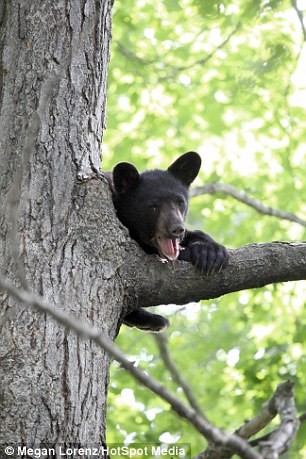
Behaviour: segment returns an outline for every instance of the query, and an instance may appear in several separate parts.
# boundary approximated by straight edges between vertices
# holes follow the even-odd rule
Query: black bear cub
[[[114,204],[119,219],[129,230],[131,237],[137,241],[144,251],[150,254],[157,254],[163,259],[171,261],[180,260],[190,262],[197,267],[204,273],[214,273],[226,267],[228,262],[228,254],[225,248],[216,242],[208,235],[201,231],[187,231],[184,223],[188,212],[189,196],[188,189],[198,174],[201,164],[201,157],[196,152],[188,152],[181,156],[166,170],[152,170],[139,173],[135,166],[127,162],[123,162],[116,165],[112,173],[106,173],[105,175],[111,187]],[[145,330],[158,332],[169,326],[169,321],[163,317],[140,308],[125,317],[124,323]]]

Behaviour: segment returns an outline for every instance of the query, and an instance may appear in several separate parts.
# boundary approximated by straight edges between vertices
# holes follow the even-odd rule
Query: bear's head
[[[113,170],[112,182],[114,201],[118,217],[129,230],[131,235],[147,253],[157,253],[163,258],[174,261],[178,257],[180,248],[179,244],[184,236],[185,228],[184,224],[188,209],[189,197],[188,188],[198,174],[201,164],[201,157],[196,152],[188,152],[180,157],[165,171],[157,169],[139,173],[134,165],[126,162],[118,163]]]

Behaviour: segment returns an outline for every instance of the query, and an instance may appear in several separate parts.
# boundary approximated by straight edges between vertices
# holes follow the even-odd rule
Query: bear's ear
[[[194,152],[187,152],[177,159],[168,169],[168,171],[181,181],[184,184],[188,186],[192,183],[198,174],[201,166],[201,159],[198,153]]]
[[[139,173],[134,165],[130,163],[126,162],[121,162],[114,167],[113,174],[113,181],[115,190],[119,195],[127,192],[136,188],[138,184],[139,180]]]

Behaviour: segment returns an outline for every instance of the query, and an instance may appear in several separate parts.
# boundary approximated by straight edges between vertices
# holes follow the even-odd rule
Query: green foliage
[[[134,162],[140,170],[153,167],[165,167],[180,154],[191,149],[202,154],[203,168],[196,185],[219,181],[231,184],[260,200],[266,205],[295,213],[301,217],[306,215],[306,198],[305,52],[300,21],[290,2],[282,0],[253,1],[231,0],[227,2],[192,0],[136,0],[129,2],[116,0],[114,14],[112,56],[109,76],[107,128],[103,144],[105,171],[121,160]],[[207,416],[220,427],[233,431],[247,419],[255,415],[280,382],[291,378],[295,383],[296,402],[300,413],[306,412],[306,313],[304,309],[306,294],[305,284],[300,282],[280,285],[228,295],[216,301],[181,308],[163,307],[163,313],[171,316],[171,327],[168,331],[169,345],[174,360],[188,381]],[[139,385],[114,363],[109,392],[108,443],[130,440],[141,442],[165,441],[165,433],[171,433],[173,441],[192,444],[194,455],[206,445],[191,426],[177,417],[165,403]],[[237,247],[249,243],[276,240],[302,240],[306,234],[301,226],[280,219],[259,215],[255,210],[224,195],[205,195],[193,199],[189,219],[189,227],[203,229],[228,247]],[[122,329],[117,341],[134,360],[184,400],[182,390],[176,386],[162,363],[153,337],[132,329]],[[291,457],[302,458],[305,453],[305,424],[296,439]]]

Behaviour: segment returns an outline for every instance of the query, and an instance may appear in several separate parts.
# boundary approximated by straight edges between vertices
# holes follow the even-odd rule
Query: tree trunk
[[[86,322],[100,327],[104,334],[114,340],[118,327],[122,292],[116,271],[124,256],[121,244],[126,236],[119,234],[108,188],[96,174],[100,166],[100,148],[105,108],[106,80],[111,30],[111,0],[20,0],[7,0],[0,5],[1,34],[0,39],[1,66],[0,149],[1,178],[0,189],[0,263],[1,275],[44,296],[53,306],[66,309]],[[30,447],[45,445],[52,447],[57,444],[90,446],[104,443],[105,437],[106,393],[110,358],[89,342],[81,340],[46,316],[28,310],[1,292],[0,391],[0,443],[14,446],[23,445]]]

